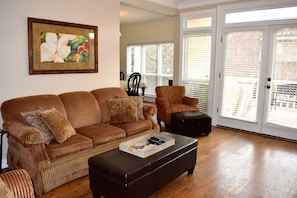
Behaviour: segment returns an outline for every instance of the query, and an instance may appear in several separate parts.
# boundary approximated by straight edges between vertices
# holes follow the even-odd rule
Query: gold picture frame
[[[33,18],[32,18],[28,17],[28,37],[29,59],[29,74],[49,74],[72,73],[98,73],[98,46],[97,42],[98,38],[98,30],[97,26],[85,25],[80,24]]]

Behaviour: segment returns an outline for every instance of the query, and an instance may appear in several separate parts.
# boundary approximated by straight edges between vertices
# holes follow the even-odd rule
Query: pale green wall
[[[127,25],[121,25],[120,30],[122,35],[120,38],[120,70],[126,73],[126,47],[130,44],[143,44],[160,42],[165,41],[175,42],[176,30],[176,21],[177,17],[170,17],[159,20],[151,21],[150,22],[142,23]]]

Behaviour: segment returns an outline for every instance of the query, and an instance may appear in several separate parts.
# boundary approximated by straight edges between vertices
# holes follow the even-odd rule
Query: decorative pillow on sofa
[[[76,132],[75,130],[64,115],[56,109],[53,106],[51,109],[45,110],[40,112],[39,114],[42,121],[49,129],[52,133],[58,143],[62,143],[66,140],[72,136],[76,134]]]
[[[121,98],[109,99],[108,103],[109,123],[112,124],[128,122],[138,121],[137,110],[137,105],[135,101],[127,97],[123,98]]]
[[[137,112],[138,120],[143,120],[145,119],[143,113],[143,96],[130,96],[126,97],[117,97],[120,98],[128,98],[134,101],[135,101],[135,102],[137,106]]]
[[[138,120],[143,120],[145,119],[143,113],[143,96],[129,96],[127,97],[135,101],[137,105],[137,112]]]
[[[28,125],[36,128],[40,130],[42,133],[44,137],[44,143],[48,145],[53,139],[54,141],[54,137],[53,135],[46,125],[44,125],[44,124],[40,119],[39,113],[44,109],[40,108],[39,109],[27,112],[21,112],[22,117]]]

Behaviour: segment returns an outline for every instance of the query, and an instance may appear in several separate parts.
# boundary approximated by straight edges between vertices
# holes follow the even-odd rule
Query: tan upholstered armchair
[[[197,107],[198,101],[198,99],[185,96],[185,87],[183,86],[157,86],[155,90],[156,92],[156,96],[157,96],[155,101],[157,106],[157,116],[158,124],[160,125],[162,120],[165,124],[166,128],[169,128],[171,119],[171,114],[176,112],[191,111],[199,111],[199,108]]]
[[[35,197],[33,185],[30,177],[28,173],[23,169],[17,169],[1,174],[0,175],[0,197],[7,198],[33,198]]]

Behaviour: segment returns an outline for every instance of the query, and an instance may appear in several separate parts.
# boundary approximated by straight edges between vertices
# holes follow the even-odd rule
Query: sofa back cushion
[[[101,122],[104,123],[108,123],[109,121],[109,108],[108,110],[109,99],[113,99],[119,97],[123,97],[128,96],[126,92],[123,88],[117,87],[108,87],[110,88],[105,88],[97,89],[90,92],[96,97],[100,108],[101,114]]]
[[[79,91],[77,92],[72,92],[64,93],[59,95],[63,103],[67,113],[67,117],[69,122],[71,123],[74,128],[78,128],[96,124],[100,123],[101,117],[99,106],[96,99],[92,93],[84,91]]]
[[[23,119],[21,113],[39,109],[40,108],[45,109],[49,109],[53,107],[54,107],[60,112],[64,115],[66,116],[66,112],[64,108],[63,104],[59,97],[56,95],[36,95],[34,96],[30,96],[17,98],[8,100],[2,103],[1,108],[1,110],[3,121],[14,120],[18,120],[23,121]]]

